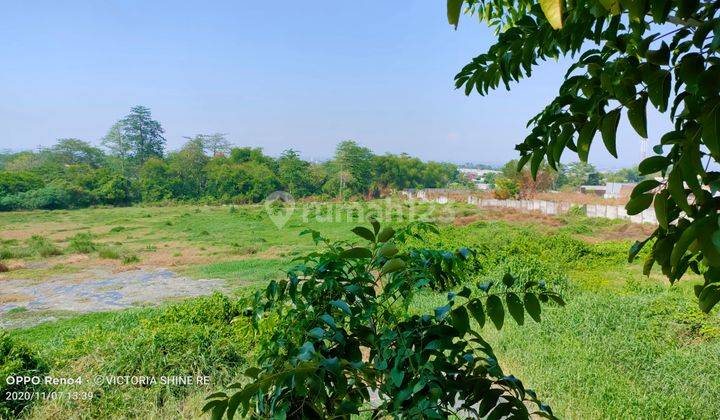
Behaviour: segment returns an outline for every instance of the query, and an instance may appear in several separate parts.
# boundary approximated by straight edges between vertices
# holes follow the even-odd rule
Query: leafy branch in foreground
[[[505,275],[501,282],[480,284],[475,288],[466,287],[465,268],[476,256],[465,247],[454,252],[412,249],[404,246],[405,239],[437,230],[432,224],[417,223],[397,232],[372,220],[372,227],[357,227],[352,231],[367,242],[363,246],[342,242],[330,243],[315,231],[307,231],[325,250],[309,253],[289,272],[287,280],[270,283],[264,292],[258,292],[248,313],[255,327],[261,329],[266,322],[274,325],[273,334],[259,343],[258,365],[244,372],[252,383],[230,385],[230,391],[213,394],[204,408],[215,418],[233,418],[238,411],[246,418],[345,418],[365,412],[372,417],[446,418],[451,415],[497,418],[508,416],[526,418],[532,415],[553,418],[550,408],[539,401],[533,391],[525,388],[520,380],[503,372],[491,347],[478,332],[489,320],[498,329],[503,326],[506,312],[519,324],[524,323],[525,312],[536,321],[540,321],[542,304],[551,302],[564,305],[562,298],[543,283],[532,281],[520,285],[512,275]],[[447,304],[435,309],[433,314],[413,314],[410,305],[415,292],[423,288],[444,289],[457,286],[460,291],[447,293]]]
[[[561,56],[578,57],[565,76],[557,97],[540,113],[529,121],[530,133],[516,148],[521,154],[518,170],[528,164],[535,175],[544,160],[556,169],[566,148],[575,153],[586,163],[592,143],[599,133],[608,152],[617,158],[616,133],[623,111],[639,137],[648,138],[647,109],[649,103],[674,123],[674,130],[664,134],[653,149],[657,153],[639,164],[641,175],[659,174],[658,179],[641,182],[634,190],[626,208],[629,215],[637,214],[653,206],[660,227],[646,240],[635,244],[630,251],[630,261],[653,238],[652,249],[643,267],[647,275],[656,263],[673,284],[689,269],[704,276],[705,282],[695,287],[701,311],[708,312],[720,301],[720,228],[718,224],[720,177],[717,167],[720,160],[720,1],[648,0],[518,0],[447,0],[449,22],[456,27],[463,8],[497,29],[497,42],[462,69],[455,79],[457,88],[463,87],[468,96],[474,89],[482,96],[502,82],[508,90],[511,82],[530,76],[538,61]]]

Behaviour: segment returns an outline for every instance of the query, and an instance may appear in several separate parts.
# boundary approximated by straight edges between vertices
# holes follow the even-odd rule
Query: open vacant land
[[[197,417],[207,395],[238,379],[252,357],[256,339],[242,314],[242,298],[285,273],[294,258],[315,248],[310,235],[299,235],[307,228],[318,230],[331,239],[355,241],[350,229],[377,212],[398,226],[417,215],[436,219],[442,235],[429,234],[421,244],[450,250],[465,246],[478,251],[478,267],[470,283],[495,279],[509,271],[518,278],[543,280],[562,290],[569,305],[543,311],[541,324],[527,318],[523,327],[508,324],[500,333],[487,324],[483,331],[508,371],[524,381],[563,418],[720,418],[720,316],[700,313],[691,288],[698,279],[691,276],[672,287],[660,275],[642,276],[640,262],[627,263],[627,249],[634,240],[647,236],[650,227],[572,215],[549,217],[511,211],[480,210],[463,204],[437,208],[400,201],[350,204],[298,204],[291,215],[289,208],[254,206],[204,206],[142,207],[6,213],[0,215],[0,258],[9,271],[0,274],[0,322],[11,327],[10,335],[38,353],[46,372],[57,377],[82,377],[90,379],[80,386],[58,385],[52,389],[93,392],[92,399],[34,401],[24,412],[31,418],[72,417],[79,413],[91,417]],[[200,388],[157,384],[149,386],[93,384],[96,375],[210,375],[212,384]],[[427,291],[418,295],[411,310],[424,314],[444,301],[444,294]]]

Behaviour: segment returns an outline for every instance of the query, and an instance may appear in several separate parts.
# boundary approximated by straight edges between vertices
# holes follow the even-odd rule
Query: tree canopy
[[[672,283],[679,280],[689,269],[704,276],[705,284],[695,286],[701,309],[707,312],[720,301],[720,230],[718,226],[718,200],[715,195],[720,185],[720,172],[709,169],[720,160],[720,33],[719,2],[667,0],[541,0],[537,2],[529,0],[447,0],[448,22],[457,27],[462,12],[477,16],[496,30],[497,41],[467,65],[455,76],[456,86],[469,95],[474,91],[482,95],[502,84],[509,90],[511,83],[532,75],[533,68],[543,61],[563,56],[573,59],[557,96],[539,113],[529,121],[529,135],[515,147],[520,154],[519,169],[529,163],[531,172],[535,175],[543,162],[556,169],[564,151],[569,150],[586,163],[594,139],[599,136],[608,152],[617,158],[617,127],[624,114],[640,138],[648,138],[647,107],[652,106],[672,120],[675,129],[661,136],[651,136],[660,142],[653,148],[655,154],[639,164],[640,176],[659,172],[662,178],[643,181],[635,189],[627,208],[628,214],[637,214],[653,206],[660,226],[650,237],[632,247],[629,257],[632,261],[646,244],[652,244],[652,250],[644,265],[647,274],[656,263]]]

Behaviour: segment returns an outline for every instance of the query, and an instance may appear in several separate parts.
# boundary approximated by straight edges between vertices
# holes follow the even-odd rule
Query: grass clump
[[[41,257],[48,257],[62,254],[62,250],[46,238],[38,235],[33,235],[27,242],[28,248],[31,250],[32,254],[37,255]]]
[[[118,248],[111,246],[102,246],[98,251],[98,255],[100,258],[109,259],[120,259],[121,257],[121,252]]]
[[[78,233],[70,239],[68,249],[69,251],[78,253],[87,254],[91,253],[97,250],[97,245],[93,241],[93,236],[89,233]]]
[[[21,415],[35,399],[18,398],[6,397],[13,393],[38,392],[43,390],[44,385],[8,383],[7,377],[16,376],[42,376],[48,372],[48,365],[36,353],[26,346],[19,343],[13,339],[5,332],[0,331],[0,379],[0,396],[0,418],[14,418]]]

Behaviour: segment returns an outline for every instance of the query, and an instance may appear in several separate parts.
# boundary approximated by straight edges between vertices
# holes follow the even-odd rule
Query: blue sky
[[[180,147],[184,136],[223,131],[235,144],[260,147],[273,156],[290,147],[299,150],[308,159],[328,158],[337,142],[351,138],[379,153],[408,153],[426,159],[460,162],[502,163],[516,156],[512,147],[526,136],[525,123],[555,95],[568,63],[545,62],[530,79],[513,86],[512,93],[501,89],[486,97],[467,97],[453,88],[453,77],[464,64],[491,44],[493,34],[472,18],[466,18],[456,32],[445,21],[445,0],[369,1],[345,3],[326,0],[291,2],[209,1],[205,2],[124,0],[120,1],[62,1],[4,2],[0,7],[3,23],[0,27],[0,54],[4,59],[0,71],[0,148],[20,149],[52,144],[57,138],[74,137],[97,143],[114,121],[125,115],[131,106],[141,104],[150,107],[165,129],[169,149]],[[636,165],[641,155],[638,139],[624,120],[619,133],[620,160],[612,159],[597,138],[589,159],[602,168]],[[651,146],[667,125],[657,114],[649,117]]]

